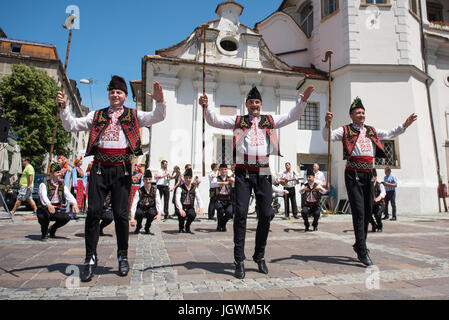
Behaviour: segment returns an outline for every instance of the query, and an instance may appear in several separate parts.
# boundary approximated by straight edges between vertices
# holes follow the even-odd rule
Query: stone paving
[[[105,230],[106,236],[101,238],[98,246],[99,264],[92,282],[82,284],[79,279],[80,267],[84,259],[84,217],[72,222],[58,230],[56,239],[40,240],[40,229],[35,217],[30,212],[18,211],[13,223],[5,212],[0,212],[0,300],[52,300],[56,299],[91,300],[99,299],[150,300],[344,300],[436,299],[449,300],[449,214],[443,213],[428,215],[399,215],[399,221],[385,221],[383,233],[368,233],[368,245],[374,266],[366,268],[358,261],[352,249],[354,239],[351,216],[347,215],[327,215],[321,217],[318,231],[305,233],[302,220],[284,220],[280,214],[272,221],[266,254],[269,275],[258,273],[256,264],[251,260],[257,221],[253,215],[248,218],[246,245],[246,278],[242,280],[234,279],[232,228],[230,221],[227,233],[215,232],[216,222],[201,217],[192,224],[193,234],[178,234],[176,219],[153,223],[150,235],[130,233],[129,250],[129,259],[131,270],[127,277],[117,276],[116,242],[113,223]]]

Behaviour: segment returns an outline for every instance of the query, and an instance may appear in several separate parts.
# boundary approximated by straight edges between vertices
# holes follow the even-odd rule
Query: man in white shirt
[[[244,251],[246,231],[246,223],[250,196],[253,188],[255,193],[256,203],[260,213],[256,234],[256,244],[253,259],[258,265],[259,271],[266,274],[268,270],[264,259],[265,249],[273,210],[271,206],[272,198],[272,179],[269,164],[269,157],[274,151],[276,155],[280,155],[276,132],[276,130],[298,120],[305,109],[307,100],[314,89],[312,85],[304,91],[296,106],[288,114],[278,115],[261,115],[262,97],[256,86],[252,88],[246,98],[246,107],[249,113],[244,116],[220,116],[208,107],[208,97],[204,94],[200,99],[200,104],[206,108],[206,119],[209,125],[222,129],[232,129],[234,134],[233,149],[235,168],[236,207],[234,218],[234,241],[235,277],[241,279],[245,278],[244,264],[245,256]]]
[[[380,140],[393,138],[405,132],[406,128],[416,121],[417,117],[414,113],[409,116],[404,123],[389,131],[382,130],[369,126],[365,125],[365,109],[360,98],[357,97],[350,106],[349,113],[352,123],[339,128],[331,132],[331,141],[343,141],[343,157],[347,160],[345,174],[345,183],[351,208],[355,238],[354,250],[357,254],[358,259],[366,266],[373,264],[368,254],[368,250],[366,246],[367,231],[370,219],[373,202],[373,194],[372,171],[375,157],[382,158],[387,157]],[[333,114],[327,111],[325,120],[326,124],[322,132],[324,141],[328,141],[328,129],[331,125]]]
[[[198,214],[203,215],[203,204],[200,195],[199,189],[196,185],[192,183],[192,176],[193,174],[192,169],[187,169],[184,174],[184,181],[177,190],[176,193],[175,203],[179,211],[179,233],[188,233],[193,234],[190,228],[191,224],[196,218],[195,205],[195,199],[197,202],[197,206],[199,207]]]
[[[315,177],[315,183],[319,184],[325,188],[326,188],[326,179],[323,172],[319,170],[319,165],[320,164],[316,163],[313,165],[313,169]]]
[[[73,118],[67,106],[64,93],[60,91],[57,98],[63,127],[69,132],[90,131],[88,144],[85,157],[93,155],[94,160],[89,177],[88,210],[85,223],[85,234],[86,256],[83,269],[80,276],[82,282],[87,282],[91,280],[98,261],[97,248],[99,237],[99,223],[106,195],[110,190],[117,240],[117,253],[120,276],[126,276],[129,271],[129,265],[127,260],[129,229],[129,220],[128,209],[131,184],[131,162],[133,156],[142,155],[140,133],[139,127],[148,127],[165,119],[166,109],[162,87],[156,82],[153,87],[153,94],[147,93],[147,95],[156,101],[156,109],[150,113],[124,107],[124,103],[128,98],[128,91],[126,82],[122,77],[113,76],[108,87],[110,106],[101,110],[90,112],[86,117],[78,118]]]
[[[296,220],[298,217],[298,210],[296,200],[296,192],[295,187],[299,180],[299,176],[292,170],[290,162],[286,162],[285,165],[286,170],[281,174],[280,179],[281,184],[285,188],[283,189],[289,191],[284,197],[285,217],[289,219],[289,211],[290,211],[289,207],[290,201],[291,203],[293,216]]]
[[[37,210],[37,215],[38,221],[41,226],[41,239],[44,240],[50,236],[50,238],[55,238],[55,234],[58,229],[68,223],[71,219],[70,215],[66,212],[63,212],[61,209],[66,200],[72,205],[76,215],[79,211],[76,200],[68,188],[61,179],[62,175],[61,169],[57,163],[53,163],[50,168],[50,179],[40,184],[38,194],[39,194],[40,204]],[[50,228],[48,228],[50,221],[55,221],[55,222]]]
[[[161,196],[161,199],[164,198],[164,219],[165,221],[168,217],[169,211],[169,202],[170,190],[169,186],[170,180],[172,177],[168,169],[168,163],[166,160],[162,160],[161,163],[161,168],[156,172],[155,176],[157,188]]]
[[[160,222],[162,209],[160,196],[159,191],[156,187],[152,186],[152,173],[150,169],[147,169],[143,177],[144,185],[137,190],[135,194],[132,202],[131,211],[131,219],[130,223],[132,227],[136,227],[134,234],[139,234],[140,230],[142,226],[142,222],[143,218],[147,218],[144,230],[145,230],[145,234],[149,234],[151,225],[154,219]]]

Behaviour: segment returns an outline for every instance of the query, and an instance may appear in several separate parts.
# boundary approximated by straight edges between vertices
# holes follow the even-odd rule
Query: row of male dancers
[[[37,213],[38,221],[41,226],[41,239],[54,238],[57,230],[68,223],[71,219],[69,213],[63,210],[63,205],[67,202],[72,205],[75,213],[79,212],[76,199],[62,181],[63,169],[55,162],[51,167],[51,173],[50,178],[39,186],[40,203]],[[162,210],[161,199],[158,188],[152,184],[153,178],[151,170],[146,169],[143,178],[144,184],[134,193],[130,213],[130,226],[135,227],[134,234],[139,234],[142,227],[142,221],[146,219],[144,230],[145,234],[149,234],[152,222],[161,220]],[[184,175],[184,182],[175,191],[175,212],[179,222],[179,233],[193,233],[190,226],[196,217],[195,204],[199,207],[198,214],[203,215],[203,203],[197,185],[192,183],[192,169],[187,169]],[[226,225],[233,216],[233,190],[232,186],[234,179],[228,175],[227,165],[223,164],[219,166],[219,172],[211,182],[211,187],[214,188],[215,196],[214,204],[217,212],[217,226],[216,231],[223,232],[227,231]],[[307,171],[307,181],[300,190],[303,205],[302,211],[305,227],[305,231],[309,231],[309,224],[308,217],[313,216],[313,230],[317,230],[320,209],[319,204],[321,195],[327,191],[318,184],[314,183],[314,173]],[[104,228],[113,222],[113,215],[109,208],[110,200],[106,199],[100,225],[100,236],[104,236]],[[289,191],[277,189],[274,185],[272,191],[282,194]],[[50,221],[56,222],[49,228]]]

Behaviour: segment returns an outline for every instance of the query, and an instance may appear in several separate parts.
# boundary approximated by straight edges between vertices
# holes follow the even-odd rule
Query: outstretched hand
[[[307,87],[303,94],[300,94],[302,101],[307,102],[309,98],[315,89],[313,85]]]
[[[408,127],[415,121],[416,121],[418,116],[414,113],[412,113],[406,120],[403,125],[405,129],[406,128]]]
[[[164,101],[164,96],[163,92],[162,87],[158,82],[155,82],[153,86],[153,94],[149,93],[147,93],[148,96],[157,102],[160,103]]]

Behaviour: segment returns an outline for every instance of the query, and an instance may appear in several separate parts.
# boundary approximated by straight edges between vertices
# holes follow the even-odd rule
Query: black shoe
[[[82,282],[90,282],[94,274],[94,272],[97,266],[97,262],[95,258],[95,263],[91,265],[89,260],[87,260],[87,263],[85,263],[84,267],[81,273],[80,278]]]
[[[243,279],[245,278],[245,274],[244,265],[243,261],[241,262],[234,262],[235,266],[235,277],[238,279]]]
[[[361,262],[366,266],[374,265],[370,258],[367,251],[364,253],[357,253],[357,256],[360,262]]]
[[[145,228],[145,234],[150,234],[149,228]]]
[[[296,219],[299,219],[299,217],[296,213],[296,216],[295,214],[292,216]]]
[[[398,219],[395,217],[393,217],[389,220],[392,221],[396,221]]]
[[[308,226],[306,226],[304,232],[309,232],[310,230]]]
[[[57,238],[56,237],[55,233],[49,233],[48,236],[49,238],[53,239]]]
[[[265,262],[265,258],[264,260],[263,258],[258,261],[254,260],[257,263],[259,272],[266,274],[268,274],[268,269]]]
[[[190,229],[191,228],[186,228],[185,233],[194,234]]]
[[[378,232],[382,232],[382,228],[378,228],[377,231]]]
[[[134,234],[139,234],[140,232],[140,228],[136,228],[134,232]]]
[[[101,229],[99,235],[100,236],[105,236],[103,229]]]
[[[217,227],[216,230],[217,232],[221,232],[222,230],[222,228],[221,227]]]
[[[48,234],[47,233],[43,234],[45,233],[41,234],[41,240],[47,240],[48,238]]]
[[[123,259],[119,259],[119,275],[123,277],[128,275],[129,270],[129,266],[127,258],[121,258]]]
[[[221,228],[221,232],[226,232],[227,231],[226,226],[224,226]]]
[[[313,231],[318,231],[318,227],[316,226],[314,226],[313,229]]]
[[[182,228],[180,228],[178,232],[179,233],[185,233],[185,230]]]
[[[385,216],[381,219],[384,220],[390,219],[389,218],[389,216]]]
[[[376,230],[376,227],[372,227],[371,233],[372,232],[376,232],[377,228]]]

